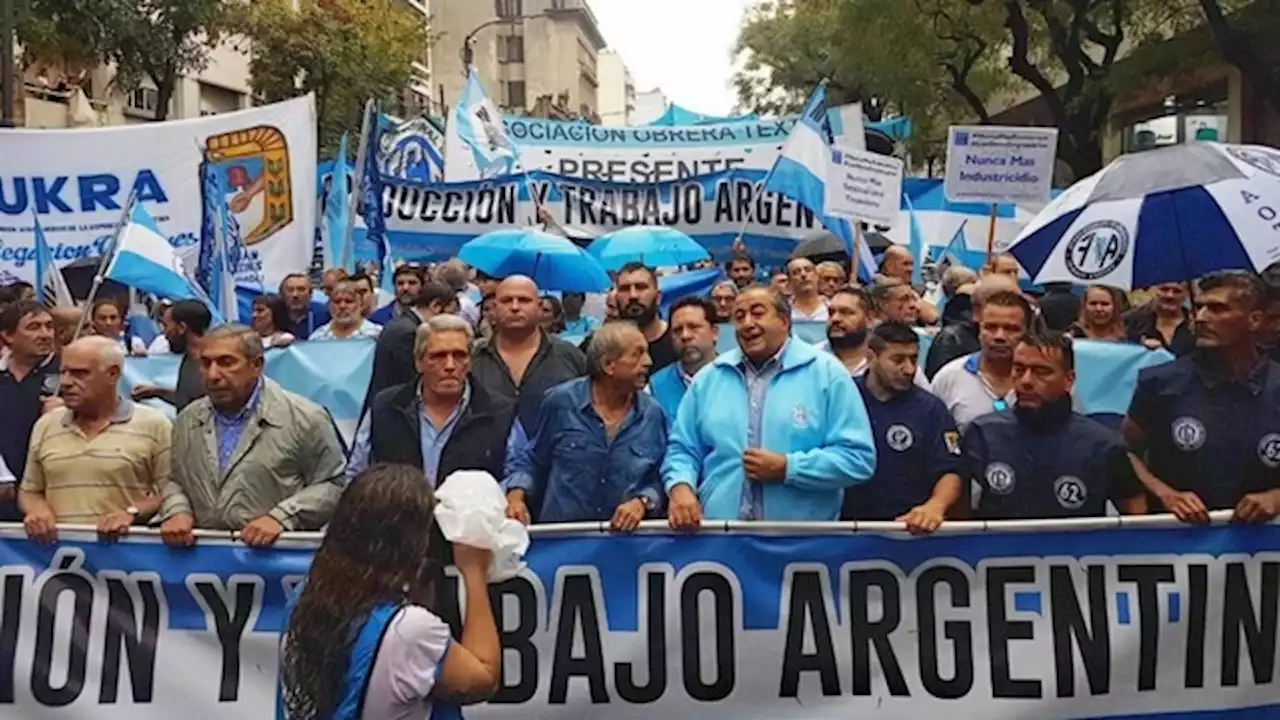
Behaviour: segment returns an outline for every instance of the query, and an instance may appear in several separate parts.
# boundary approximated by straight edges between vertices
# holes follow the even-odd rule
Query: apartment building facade
[[[470,37],[474,66],[489,96],[503,109],[515,113],[526,113],[548,103],[567,110],[571,115],[591,119],[599,117],[600,55],[606,44],[587,0],[432,0],[432,14],[434,79],[447,107],[457,100],[467,80],[462,55],[464,42]]]

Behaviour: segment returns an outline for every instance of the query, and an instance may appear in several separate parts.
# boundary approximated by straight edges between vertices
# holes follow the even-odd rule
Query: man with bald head
[[[82,315],[81,308],[69,306],[54,307],[50,312],[54,322],[54,332],[55,348],[60,349],[70,344],[73,340]]]
[[[470,373],[472,381],[487,388],[499,402],[517,405],[517,416],[522,426],[531,432],[536,423],[543,394],[551,387],[586,374],[586,360],[581,350],[571,344],[543,332],[539,326],[540,296],[538,287],[530,278],[523,276],[509,276],[498,285],[492,304],[493,336],[477,343]]]
[[[138,405],[116,391],[125,361],[123,348],[112,338],[96,336],[78,339],[62,350],[59,392],[65,406],[49,411],[35,423],[19,496],[27,535],[45,543],[57,539],[56,523],[96,525],[100,534],[109,537],[125,534],[131,525],[148,521],[160,508],[162,490],[170,481],[170,422],[161,411]]]

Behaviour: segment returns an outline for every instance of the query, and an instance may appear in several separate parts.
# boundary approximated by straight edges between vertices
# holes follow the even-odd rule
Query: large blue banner
[[[1273,718],[1280,714],[1276,673],[1280,596],[1280,526],[1176,527],[1156,518],[1123,528],[1118,520],[1007,525],[954,524],[932,538],[855,530],[854,524],[724,531],[708,527],[698,535],[606,535],[597,530],[536,530],[525,574],[490,589],[505,652],[501,686],[489,704],[468,709],[471,718],[902,718],[968,717],[975,718]],[[270,717],[286,595],[305,573],[313,541],[292,541],[271,550],[251,550],[228,539],[202,538],[193,549],[169,550],[149,536],[109,545],[67,532],[55,547],[29,543],[17,528],[0,530],[0,700],[21,718],[173,718]],[[456,603],[449,600],[436,610],[457,625]]]

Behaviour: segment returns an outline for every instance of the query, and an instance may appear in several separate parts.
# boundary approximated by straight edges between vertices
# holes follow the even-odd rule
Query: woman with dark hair
[[[546,333],[553,334],[559,334],[563,332],[565,327],[563,306],[559,298],[549,295],[545,295],[540,298],[540,305],[539,324]]]
[[[251,319],[252,327],[261,337],[264,348],[285,347],[294,342],[296,337],[282,329],[290,326],[287,304],[282,296],[271,292],[253,297]]]
[[[1082,294],[1079,304],[1079,312],[1076,322],[1068,328],[1068,333],[1074,337],[1084,339],[1114,341],[1127,341],[1127,334],[1124,321],[1124,312],[1128,305],[1123,293],[1112,287],[1101,285],[1092,285]]]
[[[378,464],[356,476],[342,495],[291,612],[282,638],[277,717],[286,720],[414,720],[445,716],[460,717],[455,706],[485,699],[498,687],[501,647],[486,587],[491,552],[456,544],[451,549],[467,597],[461,641],[452,643],[448,624],[427,607],[433,603],[435,578],[442,576],[430,550],[435,505],[431,486],[421,471],[408,465]]]

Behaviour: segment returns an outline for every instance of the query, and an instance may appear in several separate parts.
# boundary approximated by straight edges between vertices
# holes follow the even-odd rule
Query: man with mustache
[[[979,352],[955,359],[942,368],[932,380],[933,392],[946,404],[962,431],[976,418],[994,412],[1000,412],[1011,406],[1015,398],[1012,370],[1014,350],[1029,328],[1033,317],[1031,308],[1021,294],[1007,291],[996,293],[985,299],[978,316]]]
[[[715,309],[710,301],[692,295],[678,300],[669,313],[673,347],[680,360],[653,374],[650,380],[649,391],[659,403],[665,413],[669,427],[674,421],[680,402],[693,378],[703,367],[715,359],[718,331],[715,321]]]
[[[713,322],[717,324],[730,322],[734,303],[738,289],[732,280],[725,280],[718,283],[712,288],[710,296],[715,312]]]
[[[790,307],[784,298],[766,288],[752,288],[737,295],[733,320],[739,347],[720,356],[696,375],[677,411],[661,473],[670,501],[668,523],[675,529],[698,529],[703,517],[714,520],[829,521],[838,518],[844,488],[868,479],[875,469],[875,448],[865,407],[847,371],[832,356],[791,337]]]
[[[840,263],[828,260],[817,264],[819,291],[825,298],[831,298],[841,289],[847,286],[847,273]]]
[[[855,379],[863,377],[868,370],[871,353],[868,343],[871,330],[874,305],[868,292],[861,288],[844,288],[833,295],[829,302],[829,316],[827,324],[827,341],[823,348],[835,355]],[[930,384],[916,365],[914,384],[926,391],[930,390]]]
[[[652,361],[652,371],[656,372],[677,361],[676,353],[671,342],[669,324],[660,317],[660,297],[656,273],[650,267],[638,262],[631,262],[623,266],[618,272],[615,283],[615,295],[620,318],[634,322],[644,335],[649,345],[649,354]]]
[[[1265,322],[1266,287],[1255,274],[1239,271],[1224,271],[1201,278],[1195,298],[1195,351],[1173,362],[1142,370],[1123,427],[1138,478],[1163,507],[1184,522],[1208,523],[1210,510],[1234,509],[1237,521],[1268,522],[1280,514],[1280,392],[1280,367],[1260,353],[1257,343]]]

